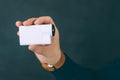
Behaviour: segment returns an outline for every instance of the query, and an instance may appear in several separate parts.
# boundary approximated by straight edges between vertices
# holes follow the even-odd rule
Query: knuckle
[[[26,25],[28,23],[25,21],[24,20],[23,25]]]
[[[31,17],[33,18],[29,18],[28,20],[35,20],[37,18]]]
[[[50,16],[43,16],[39,17],[39,19],[42,18],[46,18],[51,20],[53,18]]]
[[[23,25],[30,25],[37,19],[35,18],[30,18],[26,20],[23,22]]]
[[[47,19],[52,20],[52,17],[50,16],[46,16],[46,18],[49,18]]]
[[[46,17],[51,19],[51,16],[46,16]]]
[[[33,17],[30,18],[26,20],[32,20],[37,19]]]

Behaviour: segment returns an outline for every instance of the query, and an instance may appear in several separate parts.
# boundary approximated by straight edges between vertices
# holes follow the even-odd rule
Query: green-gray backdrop
[[[47,15],[53,17],[60,31],[61,49],[77,63],[87,68],[96,69],[100,68],[100,67],[113,62],[114,60],[119,58],[120,56],[120,8],[119,1],[117,0],[0,0],[0,80],[53,80],[55,79],[53,75],[46,71],[41,68],[41,66],[36,58],[33,53],[27,50],[27,47],[23,46],[25,47],[19,45],[19,39],[16,33],[18,30],[15,25],[15,21],[17,20],[21,20],[23,21],[31,17],[36,17],[43,16]]]

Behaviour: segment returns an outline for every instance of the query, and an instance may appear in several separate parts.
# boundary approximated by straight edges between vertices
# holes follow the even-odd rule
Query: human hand
[[[41,16],[43,17],[35,18],[30,18],[22,22],[23,21],[16,21],[16,25],[17,27],[22,26],[38,25],[43,24],[53,24],[55,27],[55,34],[52,38],[52,44],[48,45],[29,45],[28,48],[29,50],[34,52],[36,56],[41,63],[46,63],[53,64],[53,65],[57,63],[60,59],[61,55],[62,52],[60,48],[59,37],[59,33],[57,28],[52,18],[48,16]],[[18,35],[19,37],[19,32],[17,33]]]

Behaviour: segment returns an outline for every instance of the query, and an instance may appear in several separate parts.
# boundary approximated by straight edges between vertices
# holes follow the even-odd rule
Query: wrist
[[[54,71],[62,67],[65,61],[65,56],[63,52],[61,52],[61,56],[59,60],[56,64],[43,63],[42,62],[42,67],[48,71]]]
[[[53,65],[57,63],[59,60],[61,56],[61,54],[59,54],[57,55],[51,56],[47,57],[47,56],[40,55],[39,58],[40,63],[48,63]]]
[[[61,50],[59,49],[57,50],[52,50],[52,52],[50,51],[46,53],[43,54],[35,53],[36,56],[40,62],[41,63],[48,63],[53,65],[57,63],[60,59],[61,57]]]

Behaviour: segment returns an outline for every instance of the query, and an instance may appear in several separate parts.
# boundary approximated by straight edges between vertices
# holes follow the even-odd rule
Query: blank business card
[[[32,45],[30,44],[35,45],[40,45],[51,44],[52,29],[52,25],[50,24],[45,24],[43,25],[38,25],[24,26],[20,26],[19,29],[19,35],[20,45]]]

